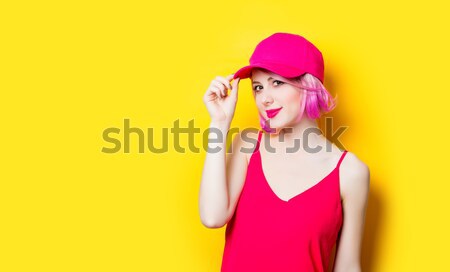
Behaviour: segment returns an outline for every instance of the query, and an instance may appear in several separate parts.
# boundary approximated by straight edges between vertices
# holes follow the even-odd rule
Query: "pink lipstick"
[[[272,118],[276,116],[282,108],[283,107],[275,109],[267,110],[266,111],[268,118]]]

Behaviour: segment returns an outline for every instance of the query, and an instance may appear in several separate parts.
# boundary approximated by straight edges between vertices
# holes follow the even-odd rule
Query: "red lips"
[[[275,117],[282,108],[278,108],[276,109],[266,110],[266,111],[268,118],[272,118]]]

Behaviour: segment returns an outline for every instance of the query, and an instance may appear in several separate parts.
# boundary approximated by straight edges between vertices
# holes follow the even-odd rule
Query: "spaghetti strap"
[[[262,130],[259,130],[258,133],[258,137],[255,150],[254,151],[254,152],[258,152],[259,150],[261,137],[262,135]]]
[[[344,150],[343,154],[341,156],[339,161],[337,165],[337,168],[339,168],[341,163],[345,156],[347,152],[347,150]]]

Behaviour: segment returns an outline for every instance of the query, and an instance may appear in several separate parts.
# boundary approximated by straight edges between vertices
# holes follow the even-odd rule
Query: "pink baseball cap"
[[[234,75],[234,79],[238,78],[242,79],[250,77],[253,68],[262,68],[287,78],[291,78],[300,76],[306,73],[310,73],[319,79],[323,84],[324,76],[324,63],[322,53],[309,41],[300,35],[287,33],[278,32],[262,40],[256,47],[250,59],[250,65],[244,67],[238,70]]]

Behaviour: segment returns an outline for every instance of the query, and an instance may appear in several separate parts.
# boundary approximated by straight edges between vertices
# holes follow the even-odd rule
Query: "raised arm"
[[[237,102],[239,78],[235,80],[231,86],[230,81],[233,76],[233,74],[225,78],[221,77],[215,77],[203,98],[205,104],[211,117],[210,130],[208,137],[208,148],[203,169],[199,195],[199,211],[202,224],[210,228],[218,228],[224,226],[233,215],[236,199],[241,187],[239,183],[243,184],[243,171],[246,171],[246,158],[244,154],[235,150],[240,148],[241,142],[240,137],[235,137],[232,146],[231,153],[227,155],[226,150],[226,140]],[[228,96],[227,89],[231,90]]]

